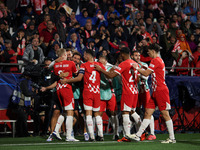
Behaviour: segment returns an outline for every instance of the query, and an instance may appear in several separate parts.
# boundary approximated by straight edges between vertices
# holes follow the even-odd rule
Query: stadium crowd
[[[16,66],[0,66],[3,73],[17,73],[27,71],[24,65],[37,64],[44,64],[47,70],[53,67],[56,75],[48,85],[42,84],[41,92],[50,92],[43,97],[43,99],[56,99],[55,91],[49,91],[55,87],[62,89],[63,85],[61,84],[77,82],[84,78],[84,83],[87,78],[95,83],[96,72],[93,76],[86,76],[87,65],[83,67],[82,63],[94,59],[102,62],[95,65],[101,65],[105,70],[109,70],[113,65],[117,66],[128,57],[126,48],[130,49],[130,58],[137,62],[143,62],[149,65],[153,58],[148,55],[149,46],[157,52],[160,48],[159,56],[163,59],[165,66],[171,68],[166,70],[167,74],[186,75],[190,75],[189,69],[175,69],[175,67],[200,67],[200,10],[194,8],[191,0],[178,4],[176,0],[80,0],[76,1],[60,0],[24,0],[16,1],[13,5],[9,4],[9,0],[5,0],[0,3],[0,43],[1,51],[0,53],[1,63],[16,63],[21,64]],[[56,122],[63,122],[64,118],[61,113],[67,113],[66,123],[67,141],[77,140],[71,138],[72,126],[76,122],[83,122],[78,124],[83,127],[86,141],[88,139],[88,135],[86,131],[86,124],[89,131],[90,139],[94,140],[92,116],[92,111],[84,106],[86,109],[86,117],[84,118],[83,109],[79,109],[78,99],[81,99],[82,88],[82,83],[73,84],[73,91],[72,96],[74,96],[77,111],[73,111],[69,108],[64,109],[63,112],[60,111],[59,101],[48,105],[53,106],[52,111],[53,115],[48,116],[49,112],[45,114],[46,124],[42,132],[46,135],[49,125],[51,126],[51,133],[48,139],[50,142],[53,136],[61,140],[61,138],[58,133],[62,124],[56,125]],[[116,84],[121,84],[116,76],[112,81],[108,81],[106,78],[101,80],[101,89],[103,86],[103,94],[101,94],[101,100],[112,99],[113,86],[105,87],[112,82]],[[118,125],[117,108],[111,106],[110,115],[114,131],[114,139],[118,139]],[[98,136],[96,140],[103,140],[102,122],[101,118],[102,114],[94,113],[98,131]],[[65,73],[61,73],[56,69],[56,65],[66,60],[71,61],[69,65],[71,69]],[[128,113],[123,113],[123,119],[124,135],[130,135],[130,122]],[[141,132],[139,128],[141,121],[135,111],[132,111],[132,116],[138,126],[137,129]],[[118,91],[115,89],[114,101],[121,98],[117,94]],[[166,113],[166,125],[171,127],[171,123]],[[62,91],[58,97],[69,97],[70,90],[66,96]],[[148,139],[155,139],[154,131],[151,126],[151,137]],[[193,75],[200,76],[199,69],[195,69]],[[175,140],[172,132],[170,128],[171,144]],[[25,72],[23,77],[29,80],[28,76]],[[97,66],[95,68],[100,72],[104,72]],[[34,118],[38,119],[39,114],[34,114]],[[145,120],[153,118],[150,114]],[[48,80],[47,75],[44,75],[44,80]],[[30,94],[31,97],[37,98],[34,94]],[[63,81],[56,79],[58,75]],[[39,132],[39,127],[34,131]],[[82,96],[91,99],[87,95]],[[61,106],[65,106],[69,104],[61,104]],[[73,73],[74,78],[70,79]],[[92,87],[90,88],[95,91],[96,89]],[[73,119],[74,114],[77,120]],[[137,53],[140,58],[138,61]],[[25,111],[22,107],[21,112]],[[112,91],[106,91],[107,88]],[[128,112],[131,110],[127,110],[123,112]],[[37,119],[33,121],[38,123]],[[39,112],[36,108],[34,111]],[[159,47],[151,45],[159,45]],[[67,78],[66,82],[63,78]],[[50,123],[50,116],[52,118]]]

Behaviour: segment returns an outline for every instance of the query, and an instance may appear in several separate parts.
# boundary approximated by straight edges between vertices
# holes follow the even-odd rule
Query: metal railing
[[[170,70],[171,69],[175,69],[173,70],[179,69],[183,69],[190,70],[190,75],[193,76],[194,76],[194,70],[197,70],[195,69],[200,70],[200,68],[198,67],[166,67],[166,69]]]
[[[25,66],[26,64],[13,63],[0,63],[0,66],[18,66],[22,65]]]
[[[194,74],[194,70],[199,69],[200,71],[200,68],[198,67],[166,67],[167,70],[175,69],[173,70],[180,69],[185,69],[190,70],[191,73],[190,74],[192,77]],[[0,63],[0,66],[26,66],[27,64],[12,63],[11,63]],[[40,66],[45,66],[43,64]]]

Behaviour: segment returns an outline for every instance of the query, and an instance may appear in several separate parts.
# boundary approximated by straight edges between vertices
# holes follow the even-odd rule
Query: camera
[[[39,85],[40,85],[41,81],[41,78],[43,70],[44,70],[43,65],[38,65],[40,64],[34,65],[33,63],[29,63],[29,65],[28,63],[26,67],[25,65],[24,72],[22,73],[22,77],[24,76],[28,76],[31,80],[33,82]]]

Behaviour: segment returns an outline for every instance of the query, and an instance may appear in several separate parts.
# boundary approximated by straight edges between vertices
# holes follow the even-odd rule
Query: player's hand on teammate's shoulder
[[[139,61],[138,60],[138,64],[142,66],[144,65]]]
[[[116,67],[113,67],[108,71],[112,73],[113,71],[114,73],[115,68]]]
[[[101,71],[102,68],[98,65],[95,64],[94,66],[95,70],[100,71]]]
[[[132,64],[133,68],[137,70],[138,68],[138,64],[136,63],[134,63]]]

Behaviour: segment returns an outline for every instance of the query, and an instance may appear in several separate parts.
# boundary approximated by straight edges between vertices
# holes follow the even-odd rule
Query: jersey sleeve
[[[146,69],[144,68],[148,68],[148,64],[144,63],[141,64],[143,65],[142,68]]]
[[[105,66],[101,63],[99,63],[99,66],[106,71],[106,70]]]
[[[85,64],[81,64],[80,68],[79,73],[84,74],[85,74],[85,67],[86,69]]]
[[[120,75],[122,75],[120,74],[124,71],[125,65],[123,62],[119,64],[114,71]]]
[[[154,59],[152,59],[148,68],[150,70],[153,72],[155,71],[156,67],[156,60]]]
[[[77,69],[74,62],[72,62],[72,73],[76,73],[77,71]]]

